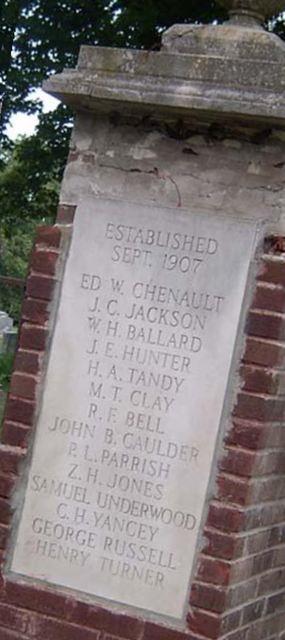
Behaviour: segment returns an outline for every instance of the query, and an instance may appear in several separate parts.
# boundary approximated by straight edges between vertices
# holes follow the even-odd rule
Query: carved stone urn
[[[285,10],[285,0],[218,0],[221,5],[228,9],[230,17],[238,16],[239,17],[252,18],[261,23],[265,22],[265,20],[277,14],[283,10]]]

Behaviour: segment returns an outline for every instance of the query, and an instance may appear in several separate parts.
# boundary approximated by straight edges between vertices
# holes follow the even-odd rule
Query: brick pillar
[[[164,640],[204,640],[208,639],[245,640],[284,640],[285,618],[284,604],[285,584],[285,536],[284,521],[285,499],[285,440],[284,417],[285,343],[284,329],[285,315],[285,258],[272,236],[266,243],[266,250],[260,258],[253,298],[246,320],[244,354],[239,368],[240,384],[217,465],[216,492],[210,501],[190,597],[187,631],[181,632],[130,616],[120,615],[82,603],[74,597],[53,592],[52,588],[18,582],[2,576],[0,596],[0,640],[39,638],[50,638],[53,633],[59,639],[122,640],[159,640],[163,636]],[[42,228],[38,233],[24,302],[19,346],[6,411],[0,456],[1,462],[0,485],[0,543],[2,564],[9,539],[10,497],[27,450],[27,439],[32,426],[35,401],[43,373],[43,356],[47,335],[52,329],[48,306],[56,280],[56,263],[59,255],[60,227]]]
[[[189,621],[190,629],[202,638],[225,638],[229,640],[268,638],[285,638],[285,618],[284,604],[285,590],[285,530],[284,526],[285,504],[285,453],[284,406],[285,354],[284,350],[285,274],[284,254],[275,250],[277,242],[273,242],[273,248],[269,247],[261,258],[253,298],[245,326],[246,339],[244,352],[240,369],[240,388],[229,423],[223,451],[218,463],[217,490],[210,505],[204,535],[204,545],[199,558],[195,581],[192,587]]]

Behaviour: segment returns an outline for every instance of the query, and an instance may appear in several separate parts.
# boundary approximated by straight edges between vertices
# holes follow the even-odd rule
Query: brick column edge
[[[285,258],[283,253],[285,242],[267,238],[265,251],[261,258],[252,304],[246,320],[246,344],[240,368],[241,388],[229,421],[222,454],[218,463],[217,491],[210,503],[205,527],[203,532],[204,546],[198,557],[196,573],[192,585],[186,631],[178,631],[156,623],[144,621],[138,616],[126,615],[84,602],[53,587],[9,578],[0,572],[0,640],[18,640],[53,637],[62,640],[259,640],[285,640],[285,403]],[[45,356],[52,326],[51,311],[55,288],[61,280],[64,226],[39,228],[32,256],[23,307],[19,343],[4,420],[0,450],[0,559],[2,568],[10,531],[11,515],[10,500],[22,463],[26,456],[29,436],[33,428],[39,393],[45,370]],[[64,223],[71,223],[74,211],[64,211],[60,214]]]

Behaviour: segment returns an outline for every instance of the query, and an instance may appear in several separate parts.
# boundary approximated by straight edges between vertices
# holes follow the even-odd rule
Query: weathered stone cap
[[[249,123],[253,121],[262,124],[285,126],[285,43],[276,36],[265,31],[258,22],[264,14],[243,9],[245,4],[251,4],[251,0],[241,0],[242,10],[233,9],[234,16],[229,22],[218,26],[175,25],[164,33],[161,52],[154,52],[86,46],[81,47],[77,68],[52,77],[43,84],[44,90],[58,98],[78,111],[85,110],[147,115],[169,117],[193,117],[204,120],[236,120]],[[237,0],[225,0],[228,4],[237,5]],[[261,6],[263,0],[256,0],[253,4]]]

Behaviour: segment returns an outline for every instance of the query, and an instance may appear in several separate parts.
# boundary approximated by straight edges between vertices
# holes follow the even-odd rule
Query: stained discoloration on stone
[[[78,204],[83,194],[87,193],[102,197],[123,198],[132,202],[171,206],[190,206],[196,209],[270,221],[270,229],[274,230],[281,218],[284,196],[285,165],[282,166],[284,155],[280,142],[273,133],[265,136],[264,142],[259,144],[249,140],[238,138],[238,134],[230,131],[209,129],[197,134],[189,129],[184,140],[175,139],[167,127],[157,123],[135,122],[131,125],[120,121],[120,126],[112,124],[107,117],[96,118],[85,115],[78,117],[71,143],[75,149],[74,160],[67,165],[61,193],[61,201],[66,204]],[[87,156],[93,160],[84,162]],[[172,122],[173,130],[177,123]]]
[[[223,25],[175,25],[164,33],[161,52],[150,52],[85,46],[81,49],[77,68],[51,78],[45,85],[45,89],[73,107],[78,114],[72,140],[72,150],[62,186],[61,201],[63,205],[76,205],[84,194],[173,207],[191,206],[198,210],[212,211],[269,221],[269,232],[278,231],[284,203],[284,137],[285,117],[284,80],[285,44],[276,36],[265,31],[252,15],[252,22],[246,26],[233,19]],[[246,10],[239,2],[241,14]]]
[[[109,112],[113,109],[129,114],[142,112],[146,115],[157,113],[164,118],[170,115],[185,118],[198,117],[203,120],[238,119],[263,123],[267,120],[284,125],[285,114],[284,95],[284,73],[285,45],[280,39],[258,27],[253,19],[253,23],[245,26],[232,22],[217,26],[175,25],[163,35],[161,52],[153,52],[85,46],[81,47],[77,69],[53,77],[45,83],[44,88],[78,110],[83,109]]]

